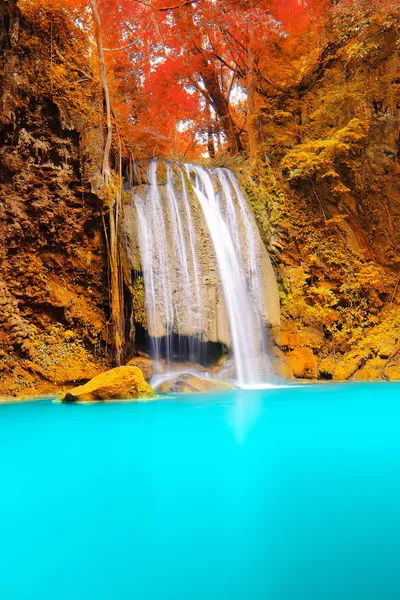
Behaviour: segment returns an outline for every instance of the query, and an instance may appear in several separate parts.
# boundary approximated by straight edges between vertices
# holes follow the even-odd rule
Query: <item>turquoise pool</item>
[[[221,395],[172,397],[165,401],[143,404],[56,405],[48,401],[0,406],[0,600],[333,600],[399,600],[400,591],[400,384],[377,384],[320,385],[253,391],[235,391]]]

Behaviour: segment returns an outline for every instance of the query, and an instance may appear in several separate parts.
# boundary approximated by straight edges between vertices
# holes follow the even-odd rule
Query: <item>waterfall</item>
[[[216,342],[231,350],[235,366],[236,380],[241,385],[259,383],[271,377],[266,334],[266,326],[279,324],[279,297],[272,267],[258,230],[254,216],[234,174],[226,168],[209,169],[189,164],[182,165],[154,159],[148,162],[147,169],[131,194],[132,201],[127,204],[123,225],[128,260],[132,272],[142,271],[144,280],[147,328],[152,344],[153,355],[156,360],[160,359],[162,347],[167,361],[172,360],[174,352],[171,340],[176,337],[179,349],[184,344],[188,345],[190,359],[195,362],[201,362],[201,354],[207,342]]]

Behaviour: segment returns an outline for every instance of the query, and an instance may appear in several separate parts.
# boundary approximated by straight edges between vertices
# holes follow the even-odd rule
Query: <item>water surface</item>
[[[119,600],[268,600],[396,600],[400,599],[400,384],[324,385],[253,391],[235,391],[220,395],[175,397],[161,402],[138,404],[54,405],[50,401],[0,406],[0,600]]]

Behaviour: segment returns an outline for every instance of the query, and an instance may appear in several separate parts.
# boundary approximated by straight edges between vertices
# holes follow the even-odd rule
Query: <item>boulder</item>
[[[355,353],[351,353],[345,356],[339,361],[337,366],[334,371],[333,376],[333,380],[338,381],[344,381],[350,379],[356,372],[360,370],[371,357],[372,354],[369,350],[367,353],[363,352],[359,354]]]
[[[75,388],[65,393],[61,399],[64,402],[83,402],[132,399],[147,399],[154,396],[154,391],[146,382],[143,373],[138,367],[130,366],[124,366],[112,369],[95,377],[85,384]]]
[[[384,374],[385,379],[389,380],[390,381],[400,381],[400,359],[398,360],[397,360],[395,364],[392,364],[385,369]]]
[[[310,379],[315,379],[318,375],[318,367],[316,358],[310,349],[306,348],[295,348],[293,351],[287,354],[287,361],[295,376],[299,378]]]
[[[366,381],[381,380],[384,378],[383,373],[387,363],[387,361],[378,357],[368,361],[357,371],[354,374],[351,378],[351,380],[360,381]]]
[[[389,359],[393,355],[394,355],[398,347],[396,338],[392,338],[388,338],[382,339],[378,349],[378,353],[379,357],[385,359]]]
[[[182,374],[162,382],[155,388],[156,392],[164,394],[173,393],[212,392],[232,390],[233,385],[223,381],[214,380],[201,378],[191,374]]]
[[[145,357],[138,356],[131,359],[127,364],[127,366],[131,366],[139,368],[143,373],[145,379],[148,380],[153,376],[153,360],[149,358]]]

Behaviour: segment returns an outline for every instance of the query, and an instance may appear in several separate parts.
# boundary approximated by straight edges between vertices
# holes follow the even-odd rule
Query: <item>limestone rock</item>
[[[145,379],[148,380],[153,376],[153,360],[149,358],[145,357],[138,356],[131,359],[127,364],[127,366],[131,366],[139,368],[143,373]]]
[[[209,392],[226,391],[232,389],[233,385],[226,382],[201,378],[191,374],[181,374],[174,378],[169,379],[161,383],[155,388],[156,392],[165,394],[170,393],[181,393],[204,392]]]
[[[158,161],[155,175],[160,205],[166,208],[163,221],[165,228],[158,233],[163,240],[163,250],[171,259],[164,262],[152,261],[148,268],[153,271],[153,296],[164,300],[156,302],[158,308],[147,315],[146,328],[151,337],[163,338],[168,327],[178,331],[183,336],[200,336],[203,342],[219,343],[228,348],[232,348],[232,342],[223,287],[212,238],[206,218],[193,188],[185,174],[173,163]],[[143,183],[150,178],[144,174],[148,166],[148,160],[135,164],[136,173],[134,180],[139,183],[127,197],[124,206],[124,218],[121,223],[122,255],[124,279],[129,289],[134,290],[135,282],[132,278],[132,272],[143,272],[142,259],[143,245],[140,241],[143,229],[140,225],[136,202],[146,207],[150,186]],[[265,323],[271,325],[280,325],[279,293],[274,272],[255,221],[251,220],[253,253],[260,284],[260,312]],[[175,220],[167,209],[171,202],[169,190],[165,184],[168,172],[180,207],[182,202],[182,223],[186,223],[186,209],[190,212],[190,226],[183,226],[181,234],[177,238]],[[188,278],[181,276],[181,269],[174,258],[178,254],[191,258],[186,263]],[[246,228],[243,224],[237,231],[238,241],[244,250],[247,244]],[[216,176],[211,176],[216,194],[221,183]],[[181,198],[183,192],[182,181],[186,181],[185,194],[185,210]],[[163,284],[166,280],[171,291],[164,297]],[[154,227],[154,218],[146,212],[149,227]],[[134,320],[138,323],[137,314],[133,309]],[[173,314],[173,323],[169,322]],[[176,248],[177,242],[181,249]]]
[[[383,359],[379,358],[375,358],[370,360],[359,370],[353,375],[351,379],[357,381],[368,381],[379,380],[383,379],[383,374],[387,361]]]
[[[296,326],[291,323],[289,325],[285,324],[282,328],[273,328],[272,333],[275,344],[280,348],[285,348],[292,350],[298,347],[308,347],[314,349],[320,348],[324,341],[324,335],[322,329],[314,327],[303,327],[301,330]]]
[[[368,357],[363,354],[358,354],[348,355],[341,360],[334,371],[333,376],[334,381],[343,381],[347,380],[363,367],[367,359],[371,357],[371,352]]]
[[[311,379],[317,378],[318,370],[317,360],[312,352],[309,348],[296,348],[287,355],[288,363],[296,377],[300,378]]]
[[[288,362],[288,358],[280,348],[274,347],[273,349],[272,366],[274,374],[279,377],[285,379],[294,380],[294,375],[293,370]]]
[[[390,381],[400,381],[400,357],[394,362],[389,364],[389,366],[385,369],[384,374],[385,379],[386,379]]]
[[[207,370],[215,375],[217,375],[219,379],[224,380],[231,380],[235,379],[236,375],[235,362],[231,355],[225,354],[213,365],[209,368],[205,370]]]
[[[47,380],[58,386],[67,385],[84,381],[91,379],[103,372],[107,369],[104,363],[97,359],[87,352],[83,345],[77,343],[62,341],[55,339],[51,341],[47,338],[45,342],[36,343],[33,350],[33,355],[36,363],[40,365],[40,374]]]
[[[381,358],[388,359],[394,354],[397,348],[397,340],[394,338],[385,338],[387,339],[383,339],[379,347],[378,352],[378,353]]]
[[[146,382],[142,372],[139,368],[132,366],[122,366],[108,371],[95,377],[86,384],[73,389],[63,395],[61,399],[64,402],[86,402],[102,400],[148,399],[154,396],[154,391]]]
[[[225,367],[227,362],[231,360],[231,356],[228,354],[223,354],[210,368],[211,373],[212,373],[216,374],[221,372],[224,368]]]
[[[304,341],[300,335],[291,331],[276,328],[273,333],[274,343],[280,348],[286,348],[293,349],[302,345]]]

